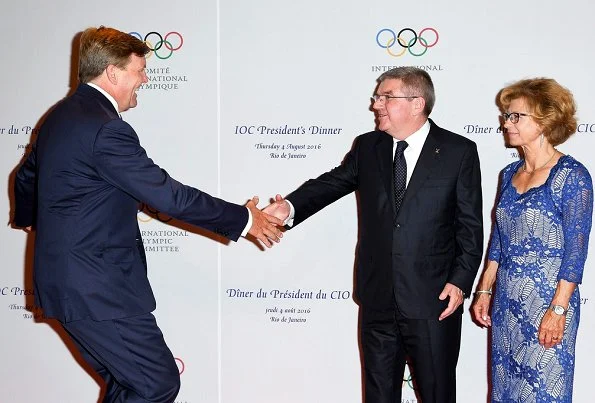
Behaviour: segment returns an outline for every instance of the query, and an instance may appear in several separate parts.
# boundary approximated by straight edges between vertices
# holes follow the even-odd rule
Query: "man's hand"
[[[290,211],[290,206],[281,195],[277,194],[275,198],[275,201],[263,209],[263,213],[264,212],[277,218],[283,222],[289,217]]]
[[[17,226],[13,223],[9,223],[9,225],[12,225],[12,228],[15,229],[21,230],[29,234],[33,232],[33,228],[32,226],[20,227],[22,226]]]
[[[279,242],[282,235],[280,228],[283,224],[283,221],[260,210],[256,207],[259,201],[259,197],[255,196],[245,205],[250,211],[252,215],[252,225],[248,232],[251,235],[258,239],[269,248],[272,247],[272,241]]]
[[[445,287],[439,297],[440,300],[443,300],[449,297],[449,302],[447,308],[439,315],[439,320],[442,320],[451,315],[463,302],[464,295],[461,289],[454,285],[450,283],[446,283]]]

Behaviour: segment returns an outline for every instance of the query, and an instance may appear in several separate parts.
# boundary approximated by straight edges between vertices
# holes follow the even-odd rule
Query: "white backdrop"
[[[517,158],[515,150],[504,148],[494,100],[498,90],[513,81],[534,76],[554,77],[574,93],[579,109],[579,133],[559,148],[582,162],[595,174],[595,165],[589,151],[595,146],[595,107],[590,40],[595,34],[591,19],[595,6],[586,0],[561,3],[550,1],[505,1],[489,4],[474,1],[407,3],[383,0],[371,3],[330,0],[277,1],[185,0],[170,5],[151,0],[141,3],[122,2],[116,6],[61,0],[48,3],[24,0],[3,5],[0,27],[5,43],[0,69],[3,90],[0,99],[0,170],[5,173],[0,207],[9,223],[13,174],[36,127],[48,109],[73,88],[72,52],[75,35],[88,26],[106,25],[138,34],[155,45],[161,34],[177,51],[160,50],[148,59],[150,83],[139,92],[139,107],[123,115],[134,126],[149,155],[177,179],[239,204],[259,194],[262,207],[274,193],[286,194],[307,179],[339,164],[357,134],[374,129],[370,100],[378,76],[391,66],[414,65],[428,69],[435,82],[437,101],[432,117],[439,125],[469,137],[478,144],[482,166],[486,241],[499,169]],[[178,403],[218,402],[361,403],[361,373],[357,334],[357,306],[352,299],[354,254],[357,238],[356,198],[349,195],[286,234],[281,244],[265,252],[246,240],[228,244],[213,235],[168,220],[163,214],[138,213],[148,256],[150,277],[158,302],[157,319],[178,362],[183,379]],[[6,225],[0,231],[3,264],[0,273],[0,321],[3,337],[0,346],[0,401],[5,402],[96,402],[100,387],[79,365],[57,333],[30,311],[30,238]],[[458,401],[473,403],[485,401],[487,390],[487,332],[473,325],[468,312],[464,316],[463,340],[458,371]],[[590,402],[591,336],[595,331],[593,255],[585,271],[575,379],[575,402]],[[428,48],[418,45],[400,55],[402,48],[385,46],[402,30],[402,38],[420,34]],[[417,402],[411,388],[404,382],[404,402]]]

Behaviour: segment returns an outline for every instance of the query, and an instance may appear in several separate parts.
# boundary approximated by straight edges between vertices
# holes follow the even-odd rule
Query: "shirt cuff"
[[[244,229],[241,234],[242,237],[245,237],[247,234],[252,225],[253,220],[252,215],[249,209],[246,206],[246,208],[248,211],[248,220],[246,225]]]
[[[290,227],[293,226],[293,223],[295,215],[295,209],[293,205],[289,200],[285,199],[285,201],[289,204],[290,208],[290,212],[288,217],[285,220],[283,224]]]

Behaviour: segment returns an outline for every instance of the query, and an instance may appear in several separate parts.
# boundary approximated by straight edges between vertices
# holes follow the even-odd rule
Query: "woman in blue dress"
[[[593,189],[591,177],[585,166],[571,156],[563,154],[554,147],[568,139],[576,130],[575,105],[572,94],[554,80],[538,78],[519,81],[501,90],[498,99],[508,143],[512,147],[521,147],[524,158],[505,167],[501,176],[495,223],[491,238],[486,267],[478,284],[472,308],[474,319],[482,326],[492,326],[491,355],[491,401],[500,403],[523,402],[571,402],[575,357],[575,343],[580,317],[580,298],[578,285],[581,283],[592,221]]]

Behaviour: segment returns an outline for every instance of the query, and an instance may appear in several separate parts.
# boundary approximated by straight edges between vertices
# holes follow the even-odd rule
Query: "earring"
[[[541,133],[540,138],[540,149],[543,145],[544,139],[544,135],[545,134]]]

